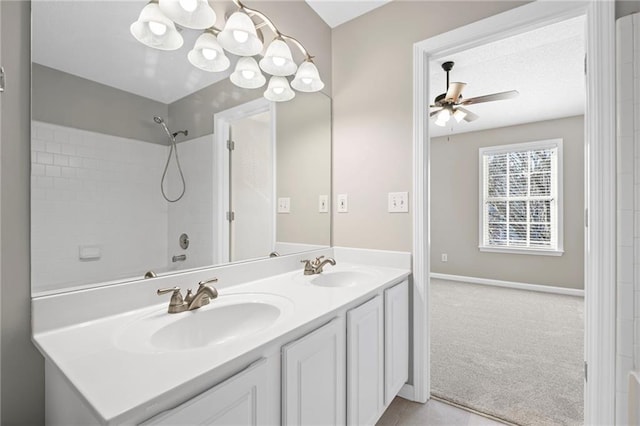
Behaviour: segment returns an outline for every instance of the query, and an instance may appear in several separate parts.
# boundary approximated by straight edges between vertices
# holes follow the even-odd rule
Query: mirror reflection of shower
[[[170,149],[161,179],[160,187],[162,195],[166,201],[173,203],[179,201],[183,196],[186,190],[186,184],[181,167],[176,144],[176,138],[179,133],[185,136],[188,136],[188,130],[181,130],[174,133],[170,132],[163,118],[154,115],[154,121],[162,126],[168,137],[170,144]],[[171,157],[174,152],[175,154],[175,160],[180,176],[182,183],[182,190],[179,196],[175,199],[171,199],[165,194],[164,184]]]

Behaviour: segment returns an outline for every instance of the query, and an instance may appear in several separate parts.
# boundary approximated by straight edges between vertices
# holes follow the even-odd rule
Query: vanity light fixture
[[[176,50],[182,46],[183,40],[177,29],[175,24],[184,28],[205,29],[186,56],[190,63],[199,69],[210,72],[221,72],[227,70],[230,65],[230,59],[225,55],[225,51],[239,57],[234,71],[230,76],[231,82],[240,87],[250,89],[262,87],[267,81],[262,72],[272,75],[264,95],[267,99],[278,102],[290,100],[296,95],[292,89],[303,92],[316,92],[324,89],[324,84],[310,54],[298,40],[279,31],[271,19],[257,10],[246,7],[240,0],[232,0],[238,8],[227,20],[222,30],[215,27],[216,14],[206,0],[151,0],[142,10],[138,19],[130,28],[131,32],[138,41],[150,47],[165,50]],[[253,57],[263,53],[262,34],[257,30],[267,26],[276,36],[267,47],[263,57],[258,62]],[[295,45],[305,57],[300,67],[294,62],[290,45]],[[257,25],[252,18],[256,18],[261,21]],[[287,77],[295,75],[290,82]]]
[[[142,10],[137,21],[130,26],[130,31],[137,40],[146,46],[162,50],[175,50],[180,48],[183,44],[183,38],[178,32],[173,21],[168,18],[162,13],[157,0],[151,0]]]

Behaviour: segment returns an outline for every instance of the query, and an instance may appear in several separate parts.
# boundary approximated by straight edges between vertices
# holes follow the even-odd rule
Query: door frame
[[[215,167],[214,176],[214,204],[217,217],[213,218],[215,223],[213,247],[215,247],[214,264],[229,263],[229,233],[230,229],[226,214],[229,210],[229,152],[227,148],[231,123],[237,120],[265,112],[271,112],[271,142],[273,150],[273,179],[272,222],[271,237],[275,246],[276,236],[276,216],[275,212],[276,182],[276,175],[275,171],[276,159],[276,112],[275,103],[262,97],[214,114],[213,118],[214,128],[214,148],[213,153],[214,157],[212,163]]]
[[[585,164],[585,359],[588,364],[588,379],[585,383],[585,424],[613,424],[615,416],[616,238],[615,59],[615,4],[613,0],[580,0],[571,2],[537,1],[473,23],[414,44],[413,85],[414,89],[413,176],[413,227],[414,231],[413,252],[413,370],[412,385],[404,386],[401,396],[424,403],[430,398],[429,286],[430,256],[430,154],[429,120],[426,108],[432,96],[429,92],[429,61],[434,57],[463,50],[580,15],[586,15],[586,65]]]

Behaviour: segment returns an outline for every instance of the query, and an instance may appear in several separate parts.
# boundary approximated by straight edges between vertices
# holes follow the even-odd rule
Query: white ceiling
[[[520,95],[513,99],[471,105],[466,108],[480,116],[476,121],[457,123],[452,119],[447,127],[430,126],[431,136],[440,136],[584,114],[585,104],[584,61],[585,50],[584,29],[585,23],[582,16],[448,56],[430,64],[430,92],[432,98],[446,91],[446,75],[440,65],[449,59],[456,63],[450,74],[450,81],[468,83],[461,96],[468,98],[516,89]]]
[[[305,0],[314,11],[332,28],[334,28],[346,22],[364,14],[387,3],[392,0]]]

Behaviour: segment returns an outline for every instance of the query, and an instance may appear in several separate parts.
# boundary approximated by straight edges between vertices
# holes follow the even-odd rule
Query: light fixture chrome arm
[[[298,47],[304,56],[306,61],[311,61],[313,57],[302,44],[302,43],[293,37],[285,34],[281,33],[270,18],[263,13],[257,10],[250,8],[246,6],[239,0],[233,0],[234,4],[241,10],[250,15],[254,15],[259,17],[271,30],[277,37],[291,42]]]

